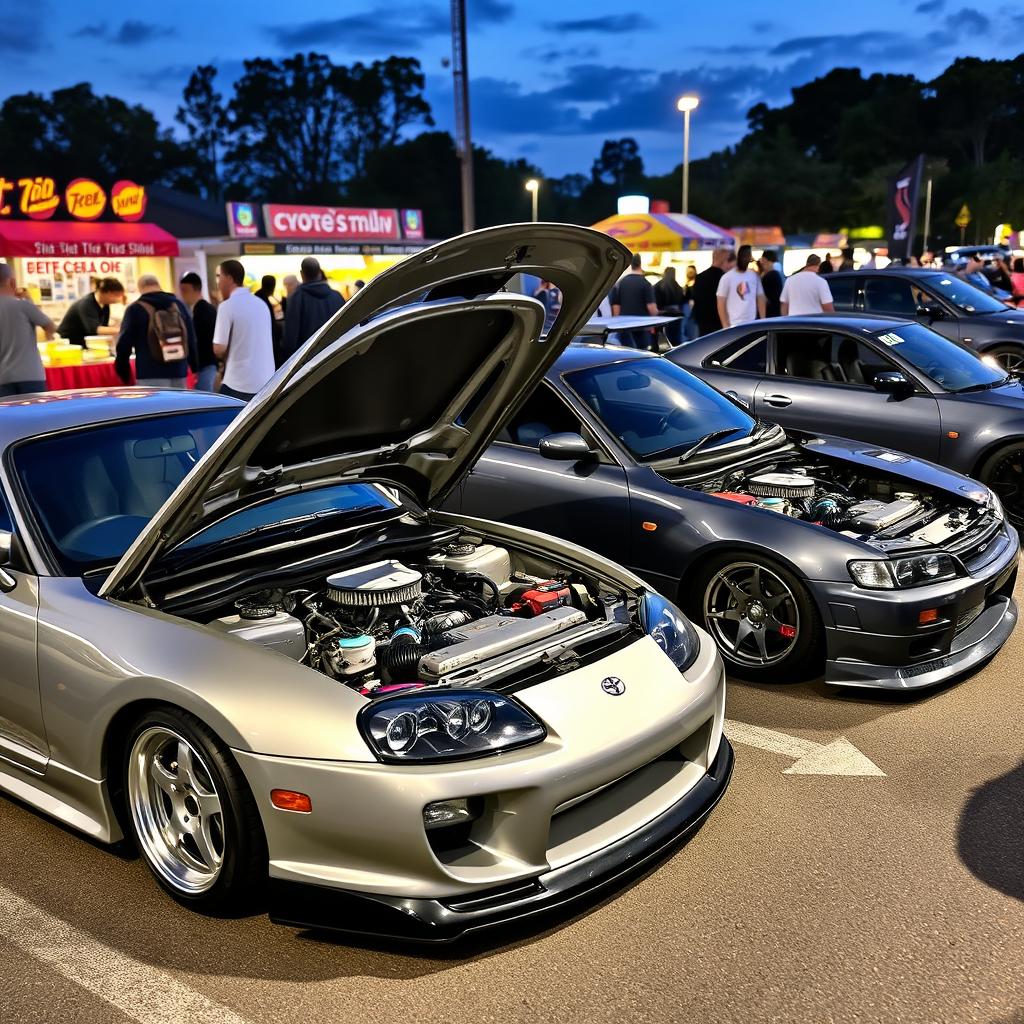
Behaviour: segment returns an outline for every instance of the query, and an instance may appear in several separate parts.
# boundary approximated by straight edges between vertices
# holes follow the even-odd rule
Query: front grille
[[[1002,523],[997,517],[990,515],[983,519],[965,536],[950,542],[946,546],[947,550],[958,557],[964,562],[968,563],[981,556],[995,538],[1001,527]]]

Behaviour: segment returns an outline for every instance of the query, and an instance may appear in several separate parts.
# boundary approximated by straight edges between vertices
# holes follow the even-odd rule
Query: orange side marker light
[[[652,532],[656,531],[658,527],[656,523],[649,521],[643,521],[642,524],[642,529],[648,532]]]
[[[305,794],[289,790],[273,789],[271,793],[271,801],[274,807],[282,810],[300,813],[311,813],[312,807],[310,797]]]

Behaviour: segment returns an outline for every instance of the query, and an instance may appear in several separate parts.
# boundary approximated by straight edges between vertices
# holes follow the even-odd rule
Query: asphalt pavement
[[[716,1022],[1024,1022],[1024,625],[993,661],[967,680],[919,697],[829,691],[820,683],[758,687],[736,681],[729,692],[728,719],[785,737],[759,746],[736,742],[736,771],[724,800],[693,840],[636,883],[580,914],[540,930],[503,934],[486,945],[427,952],[333,941],[272,925],[264,917],[215,921],[188,913],[160,895],[140,860],[99,847],[13,801],[0,799],[0,1023],[149,1021],[156,1024],[273,1024],[277,1022],[656,1021]],[[792,774],[801,752],[785,753],[787,735],[806,750],[844,738],[885,775]]]

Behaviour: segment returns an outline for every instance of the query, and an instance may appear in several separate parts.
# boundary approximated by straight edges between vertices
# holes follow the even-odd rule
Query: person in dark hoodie
[[[173,295],[162,290],[159,281],[154,275],[144,274],[138,280],[140,298],[126,309],[116,347],[115,369],[119,378],[126,384],[132,383],[130,357],[135,354],[136,383],[142,386],[169,388],[186,388],[189,368],[195,372],[198,368],[196,336],[191,316],[183,303]]]
[[[287,359],[338,311],[344,303],[343,297],[326,282],[318,261],[313,257],[307,257],[302,260],[300,271],[302,282],[289,297],[285,315],[285,325],[283,351]]]

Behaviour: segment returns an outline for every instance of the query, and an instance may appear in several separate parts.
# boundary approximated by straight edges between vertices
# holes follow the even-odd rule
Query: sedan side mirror
[[[917,306],[917,315],[921,317],[926,317],[931,321],[941,320],[946,318],[945,310],[940,306],[936,304],[922,304]]]
[[[912,393],[914,389],[913,383],[901,371],[886,371],[875,375],[872,382],[874,389],[882,393],[889,394],[899,397],[904,397]]]
[[[556,461],[568,461],[577,462],[596,458],[597,454],[579,434],[570,432],[551,434],[541,439],[539,443],[539,451],[542,457]]]

